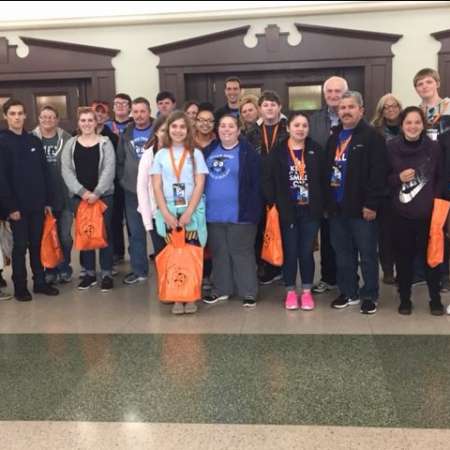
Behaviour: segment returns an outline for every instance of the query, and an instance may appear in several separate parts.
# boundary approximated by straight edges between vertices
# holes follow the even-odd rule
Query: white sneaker
[[[320,281],[320,282],[312,287],[312,292],[316,294],[319,294],[336,289],[336,287],[338,286],[329,284],[323,281]]]

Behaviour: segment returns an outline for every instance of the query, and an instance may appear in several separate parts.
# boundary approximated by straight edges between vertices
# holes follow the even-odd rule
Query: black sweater
[[[440,198],[442,194],[443,178],[441,151],[438,143],[423,135],[419,140],[413,143],[407,141],[402,137],[398,137],[388,142],[388,153],[390,168],[388,180],[391,188],[393,209],[395,213],[403,217],[413,219],[426,219],[431,217],[434,198]],[[400,173],[407,169],[414,169],[416,173],[414,180],[409,183],[402,183],[399,177]]]
[[[340,205],[340,214],[350,218],[362,218],[362,209],[366,208],[376,211],[388,194],[387,179],[387,157],[385,139],[371,126],[362,119],[355,128],[347,152],[347,171],[345,180],[343,201]],[[331,216],[336,214],[339,208],[335,201],[330,183],[332,166],[334,162],[339,133],[343,130],[341,126],[333,128],[333,133],[328,140],[327,145],[327,209]]]
[[[1,209],[7,214],[17,211],[24,212],[32,212],[42,210],[49,204],[48,180],[47,167],[44,150],[41,141],[35,136],[24,131],[19,135],[7,130],[0,134],[0,201]]]
[[[289,170],[290,162],[289,151],[287,145],[287,139],[270,152],[263,170],[263,192],[269,204],[276,204],[280,217],[281,222],[288,224],[295,223],[295,211],[296,205],[291,198],[289,183]],[[317,143],[310,138],[306,138],[305,153],[306,172],[308,180],[309,196],[309,210],[312,217],[319,219],[323,216],[325,202],[326,180],[326,155],[324,149]]]

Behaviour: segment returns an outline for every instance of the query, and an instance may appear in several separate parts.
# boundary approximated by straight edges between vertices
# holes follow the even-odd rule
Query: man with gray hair
[[[361,302],[361,314],[371,314],[376,313],[379,291],[377,244],[377,210],[382,200],[387,194],[387,158],[385,141],[377,131],[363,120],[364,108],[361,93],[354,91],[348,91],[343,94],[338,107],[338,114],[341,124],[335,128],[327,143],[329,191],[327,209],[330,219],[330,227],[331,241],[336,254],[337,272],[337,279],[340,295],[330,304],[334,308],[341,309]],[[360,260],[364,285],[359,291],[358,283],[358,255]]]
[[[332,76],[325,81],[323,87],[323,92],[326,106],[312,115],[310,119],[310,127],[309,136],[321,146],[325,150],[326,145],[331,133],[332,128],[339,125],[338,108],[339,102],[344,92],[348,90],[348,85],[346,79],[336,76]],[[320,234],[321,277],[319,284],[313,286],[312,290],[316,295],[336,288],[336,259],[334,251],[331,244],[330,235],[329,222],[327,218],[321,219]]]

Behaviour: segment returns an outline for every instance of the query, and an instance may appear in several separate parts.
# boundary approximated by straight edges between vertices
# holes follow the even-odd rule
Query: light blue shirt
[[[177,179],[173,169],[169,151],[169,148],[163,148],[156,153],[150,172],[151,176],[157,174],[162,176],[163,192],[164,196],[167,203],[174,201],[173,188],[173,184],[180,183],[185,183],[185,193],[187,203],[191,199],[195,184],[192,160],[190,156],[186,157],[185,162],[180,175],[180,180]],[[208,170],[202,152],[195,148],[194,155],[196,170],[196,174],[208,174]],[[176,167],[178,167],[184,150],[184,146],[174,146],[173,149],[174,158]]]

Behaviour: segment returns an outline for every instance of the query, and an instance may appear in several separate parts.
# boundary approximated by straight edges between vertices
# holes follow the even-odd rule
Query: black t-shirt
[[[86,189],[93,192],[98,183],[98,173],[100,154],[100,146],[99,144],[89,147],[82,146],[77,140],[74,153],[74,161],[77,178],[81,185]]]

